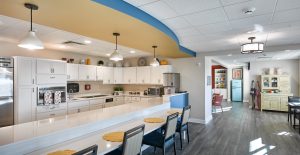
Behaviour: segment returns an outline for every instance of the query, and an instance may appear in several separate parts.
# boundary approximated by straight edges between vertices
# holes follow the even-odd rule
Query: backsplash
[[[86,94],[93,93],[108,94],[112,94],[113,92],[113,88],[117,85],[113,85],[103,84],[102,81],[79,81],[81,82],[76,82],[74,83],[79,83],[79,92],[75,94]],[[90,90],[85,90],[85,85],[88,84],[92,87],[91,88]]]
[[[144,90],[148,90],[148,88],[153,87],[159,87],[162,85],[146,85],[132,84],[126,84],[122,85],[124,89],[124,91],[136,91],[143,92]]]

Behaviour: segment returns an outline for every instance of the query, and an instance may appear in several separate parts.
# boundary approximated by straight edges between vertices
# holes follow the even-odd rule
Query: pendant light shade
[[[121,35],[118,33],[113,33],[113,34],[116,38],[116,47],[114,51],[110,56],[110,60],[116,61],[120,61],[123,60],[123,57],[118,51],[117,45],[118,47],[117,37]]]
[[[247,54],[251,53],[253,54],[258,53],[262,53],[264,49],[264,44],[259,42],[254,42],[252,41],[256,38],[254,37],[249,37],[248,39],[252,42],[241,45],[241,53],[243,54]]]
[[[154,49],[154,57],[150,64],[151,66],[156,67],[160,65],[159,61],[155,56],[155,49],[158,47],[154,45],[154,46],[151,47]]]
[[[33,30],[32,25],[32,11],[34,10],[38,10],[38,6],[34,4],[29,3],[25,3],[24,6],[29,9],[30,9],[31,20],[30,23],[30,30],[27,35],[18,45],[20,47],[33,50],[36,49],[44,49],[43,43],[40,41]]]

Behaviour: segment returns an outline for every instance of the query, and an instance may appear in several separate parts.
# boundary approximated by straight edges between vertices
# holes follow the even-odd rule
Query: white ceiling
[[[300,44],[300,0],[123,0],[143,10],[163,22],[175,32],[179,38],[180,44],[195,51],[199,52],[220,51],[232,49],[235,50],[239,50],[241,44],[248,42],[248,37],[253,36],[257,37],[256,41],[264,42],[266,46]],[[255,23],[263,26],[264,30],[263,32],[248,34],[249,31],[253,31]],[[253,7],[256,9],[252,15],[243,14],[243,10]]]
[[[115,48],[115,44],[108,42],[91,38],[53,28],[41,25],[35,24],[34,23],[33,28],[35,30],[38,37],[44,44],[47,50],[48,49],[79,53],[83,54],[99,56],[106,57],[110,57],[107,55],[111,53]],[[1,15],[0,16],[0,43],[12,43],[16,45],[25,37],[30,28],[30,22],[17,19]],[[131,57],[148,56],[152,54],[135,49],[119,45],[118,48],[120,52],[125,58]],[[81,45],[63,45],[62,43],[66,41],[74,41],[84,43],[85,39],[91,41],[91,44]],[[133,55],[130,51],[136,51]]]

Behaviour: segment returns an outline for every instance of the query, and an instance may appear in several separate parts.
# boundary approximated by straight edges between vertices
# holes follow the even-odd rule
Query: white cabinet
[[[139,102],[141,99],[141,97],[137,96],[125,96],[124,101],[125,99],[125,103],[132,103]]]
[[[94,110],[104,108],[105,100],[104,98],[99,98],[101,99],[94,99],[90,100],[90,110]]]
[[[78,64],[69,64],[68,62],[67,67],[67,80],[70,81],[74,81],[78,80],[78,71],[79,67],[78,69]]]
[[[89,111],[89,101],[87,100],[83,100],[85,101],[72,101],[68,102],[68,114],[81,113],[79,112]]]
[[[123,73],[124,71],[123,76],[124,84],[136,84],[137,67],[124,67]]]
[[[17,92],[15,98],[16,99],[15,104],[15,108],[14,106],[15,112],[15,124],[30,122],[35,120],[36,111],[36,107],[37,95],[36,97],[37,92],[36,88],[33,86],[19,86],[17,90],[15,91]]]
[[[114,84],[114,68],[112,67],[102,67],[103,75],[103,84]]]
[[[14,87],[14,118],[15,124],[30,122],[35,120],[37,99],[37,91],[35,75],[36,75],[36,59],[34,58],[22,57],[14,57],[14,82],[15,80]]]
[[[137,84],[149,84],[151,79],[150,80],[151,72],[151,67],[149,66],[145,66],[141,67],[137,67],[137,77],[136,75],[137,79]]]
[[[122,84],[123,82],[123,68],[121,67],[115,67],[114,70],[114,84]]]
[[[101,66],[97,66],[96,69],[96,80],[98,81],[102,81],[103,79],[103,67]]]
[[[67,76],[65,75],[58,75],[44,74],[41,74],[37,75],[37,84],[62,84],[66,83],[67,79]]]
[[[163,83],[163,73],[167,73],[172,72],[172,66],[168,65],[164,65],[156,67],[151,67],[151,84],[157,84],[162,85]]]
[[[62,116],[66,115],[66,110],[56,110],[58,111],[54,111],[42,113],[37,113],[37,120],[39,120],[55,117]]]
[[[68,114],[81,113],[82,112],[89,111],[89,106],[83,106],[85,107],[80,107],[68,109]]]
[[[78,70],[79,74],[78,75],[79,80],[88,81],[96,81],[96,66],[88,65],[79,65]]]
[[[37,74],[64,74],[62,75],[66,74],[66,62],[62,61],[54,60],[38,59],[37,60]]]

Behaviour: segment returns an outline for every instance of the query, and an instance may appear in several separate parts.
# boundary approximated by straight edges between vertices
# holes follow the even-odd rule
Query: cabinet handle
[[[34,88],[32,88],[32,92],[34,92]]]
[[[53,67],[53,72],[54,74],[55,70]]]
[[[35,81],[33,77],[32,82],[32,84],[34,84],[34,80]]]

